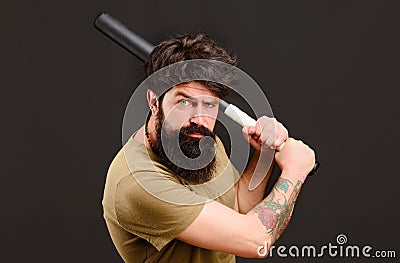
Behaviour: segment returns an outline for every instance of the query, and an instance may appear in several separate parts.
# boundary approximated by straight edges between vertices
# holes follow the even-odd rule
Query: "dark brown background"
[[[19,1],[2,7],[1,39],[2,89],[2,126],[1,239],[1,262],[121,262],[109,236],[102,218],[101,199],[107,169],[114,155],[121,146],[121,127],[125,107],[135,88],[144,78],[143,65],[125,51],[95,31],[92,24],[98,12],[108,11],[154,44],[175,33],[207,33],[238,55],[241,68],[250,74],[264,90],[278,119],[288,127],[292,135],[313,146],[322,165],[318,174],[307,182],[298,202],[294,217],[288,229],[277,245],[311,245],[320,246],[334,243],[339,232],[346,234],[351,245],[370,245],[375,249],[396,249],[399,255],[399,146],[398,139],[399,93],[399,6],[393,1],[264,1],[259,3],[223,1]],[[317,262],[362,262],[363,259],[325,258]],[[308,258],[284,259],[273,257],[268,262],[309,262]],[[239,260],[237,262],[267,262],[263,260]]]

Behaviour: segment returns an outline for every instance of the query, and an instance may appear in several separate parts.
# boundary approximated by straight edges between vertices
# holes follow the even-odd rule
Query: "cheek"
[[[214,116],[212,117],[207,118],[207,123],[208,127],[206,127],[212,131],[214,130],[217,119],[216,116],[217,118],[216,114],[214,118]]]
[[[207,123],[214,125],[215,125],[217,119],[218,113],[218,108],[211,108],[213,109],[206,110],[204,114],[205,114],[206,117],[205,117],[207,121]]]
[[[175,108],[170,109],[166,116],[165,114],[164,117],[164,122],[167,127],[174,130],[181,129],[179,128],[185,127],[189,124],[189,120],[191,116],[189,111],[182,111],[177,108],[178,107],[173,107]]]

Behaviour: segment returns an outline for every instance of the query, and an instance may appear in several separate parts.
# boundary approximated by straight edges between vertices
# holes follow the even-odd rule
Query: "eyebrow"
[[[174,95],[177,96],[182,96],[186,98],[192,98],[195,96],[191,96],[191,95],[181,91],[179,91]]]
[[[175,96],[182,96],[189,99],[193,99],[194,98],[198,96],[193,96],[189,94],[182,91],[177,91],[175,94]],[[218,99],[219,98],[213,98],[213,96],[210,96],[213,103],[216,103]],[[202,94],[201,96],[203,96]]]

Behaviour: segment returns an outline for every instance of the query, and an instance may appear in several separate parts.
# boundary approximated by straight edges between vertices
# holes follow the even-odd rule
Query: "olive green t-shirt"
[[[157,160],[157,156],[146,148],[144,144],[138,142],[131,138],[118,153],[111,164],[107,176],[103,199],[104,217],[113,242],[125,262],[173,262],[181,263],[188,262],[205,262],[209,263],[218,262],[235,262],[235,255],[210,250],[190,245],[175,238],[192,223],[200,213],[205,203],[210,200],[215,200],[229,207],[234,209],[235,195],[235,185],[240,175],[230,162],[225,152],[222,142],[217,137],[216,158],[216,167],[213,180],[206,184],[197,186],[188,186],[179,181],[171,172]]]

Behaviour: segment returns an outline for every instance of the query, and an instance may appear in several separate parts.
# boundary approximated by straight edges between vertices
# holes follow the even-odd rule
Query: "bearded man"
[[[228,94],[229,88],[218,83],[201,80],[183,82],[160,92],[156,83],[147,92],[147,100],[150,110],[147,120],[141,128],[135,132],[114,159],[108,171],[103,200],[104,216],[112,239],[119,253],[126,262],[235,262],[235,255],[252,258],[261,258],[267,256],[270,248],[282,234],[290,220],[296,200],[302,185],[315,163],[315,152],[302,142],[288,137],[288,130],[275,119],[263,116],[258,119],[255,126],[243,127],[243,135],[255,150],[244,172],[240,175],[230,161],[220,140],[214,132],[220,100]],[[175,63],[197,59],[204,59],[236,65],[236,58],[213,41],[210,37],[201,34],[195,36],[183,35],[161,42],[154,50],[146,63],[148,76]],[[275,153],[274,160],[282,172],[271,192],[264,198],[267,183],[271,173],[270,169],[259,186],[250,192],[248,185],[264,148],[283,146],[282,150]],[[275,130],[272,134],[271,127]]]

